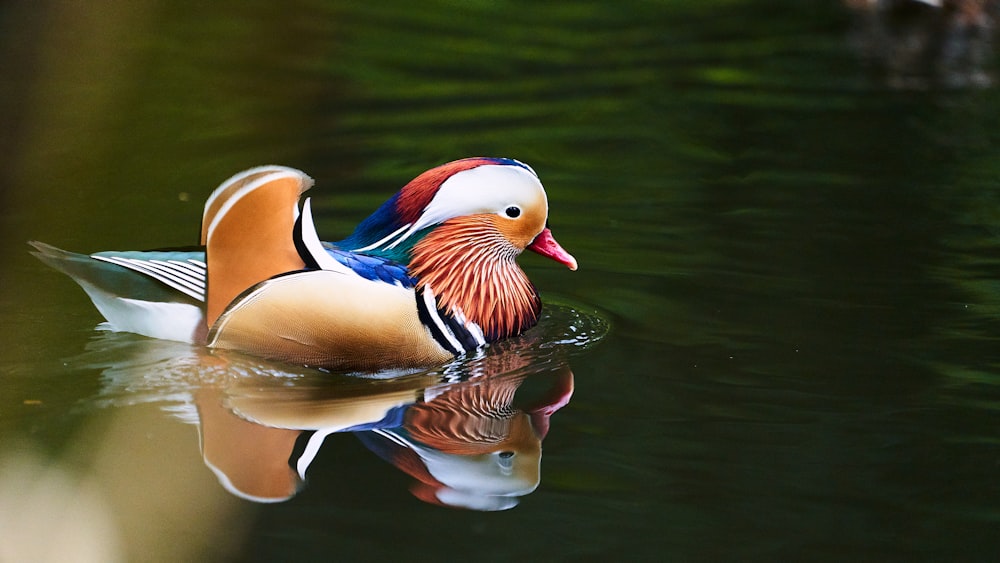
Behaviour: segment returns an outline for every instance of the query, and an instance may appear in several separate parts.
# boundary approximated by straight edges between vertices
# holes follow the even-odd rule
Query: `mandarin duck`
[[[357,226],[353,233],[337,243],[322,242],[316,233],[308,197],[299,209],[300,196],[314,184],[302,171],[280,166],[265,166],[246,170],[224,181],[206,200],[201,231],[201,248],[189,251],[111,251],[85,255],[64,251],[44,243],[32,242],[37,258],[72,277],[85,290],[113,330],[243,352],[270,359],[343,371],[371,371],[434,366],[496,341],[517,335],[536,324],[542,307],[538,292],[514,260],[526,248],[576,270],[576,260],[557,243],[547,225],[547,199],[542,185],[532,168],[513,159],[477,157],[450,162],[420,174]]]

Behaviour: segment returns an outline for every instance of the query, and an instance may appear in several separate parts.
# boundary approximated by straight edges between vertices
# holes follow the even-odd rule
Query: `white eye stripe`
[[[482,213],[504,213],[508,207],[517,207],[523,212],[524,208],[532,204],[541,203],[547,212],[547,204],[544,189],[536,176],[529,170],[519,166],[501,165],[486,165],[457,173],[443,182],[438,191],[419,219],[410,229],[411,233],[433,224],[458,216]]]
[[[541,205],[543,212],[547,214],[547,201],[544,189],[534,172],[528,166],[502,165],[485,165],[456,173],[444,181],[422,214],[414,223],[405,225],[376,242],[356,251],[373,250],[379,248],[390,250],[404,243],[414,233],[452,218],[467,215],[493,213],[510,218],[506,211],[513,206],[518,209],[517,216],[522,216],[527,207]]]

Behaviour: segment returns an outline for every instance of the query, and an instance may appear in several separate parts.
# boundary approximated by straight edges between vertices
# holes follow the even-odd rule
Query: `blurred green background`
[[[302,0],[289,2],[15,1],[0,6],[0,258],[0,321],[9,340],[0,355],[0,455],[7,460],[0,476],[0,523],[38,517],[38,543],[77,520],[71,507],[96,505],[90,538],[117,537],[96,559],[375,559],[587,560],[988,560],[997,554],[1000,377],[997,222],[1000,212],[1000,95],[995,89],[991,1],[974,15],[925,7],[892,14],[860,2],[751,0],[537,3],[506,1],[359,2]],[[196,242],[203,199],[224,177],[253,165],[275,163],[302,168],[318,181],[313,197],[321,235],[336,240],[417,173],[443,162],[472,155],[508,156],[530,163],[547,187],[552,231],[581,264],[573,274],[530,255],[520,260],[545,297],[598,310],[613,326],[604,343],[571,362],[578,386],[572,402],[555,416],[546,442],[541,486],[515,510],[493,515],[424,506],[405,493],[405,479],[349,439],[338,441],[301,496],[281,505],[251,505],[226,495],[202,464],[193,430],[161,412],[169,399],[109,386],[108,374],[78,356],[95,343],[98,315],[75,285],[30,257],[25,241],[35,239],[80,252],[187,245]],[[44,501],[11,501],[34,482],[67,518],[46,513]]]

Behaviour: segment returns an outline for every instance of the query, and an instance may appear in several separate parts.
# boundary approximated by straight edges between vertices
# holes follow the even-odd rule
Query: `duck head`
[[[459,160],[428,170],[410,182],[359,226],[352,235],[337,245],[344,249],[391,258],[406,265],[419,290],[433,294],[442,309],[458,318],[463,318],[480,326],[487,340],[492,341],[518,334],[536,323],[541,307],[538,293],[514,260],[527,248],[576,270],[577,261],[557,243],[547,226],[548,206],[545,191],[535,172],[527,165],[512,159],[478,157]]]

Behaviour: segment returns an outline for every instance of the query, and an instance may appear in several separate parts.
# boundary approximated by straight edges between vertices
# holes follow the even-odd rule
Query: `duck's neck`
[[[447,313],[474,323],[480,327],[487,342],[491,342],[519,334],[537,323],[541,308],[541,302],[537,291],[514,260],[520,252],[498,232],[488,218],[478,217],[467,218],[445,222],[423,237],[413,248],[408,268],[410,275],[416,278],[418,290],[432,291],[439,307]]]
[[[358,225],[350,236],[335,243],[336,247],[346,250],[365,253],[393,260],[402,263],[407,263],[413,243],[409,240],[398,240],[409,225],[401,220],[396,210],[398,194],[381,206],[373,213]],[[415,236],[411,240],[415,240],[419,237]]]

